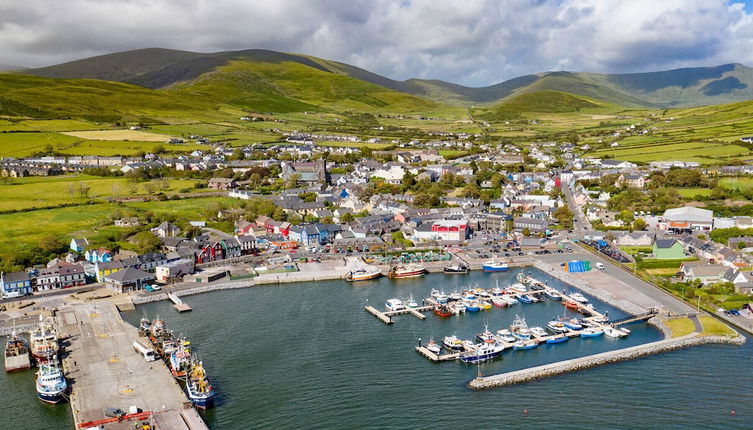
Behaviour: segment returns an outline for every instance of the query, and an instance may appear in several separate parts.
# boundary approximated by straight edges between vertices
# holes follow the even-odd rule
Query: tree
[[[741,250],[745,248],[746,248],[746,243],[744,241],[740,241],[741,242],[738,242],[737,247],[740,251]]]
[[[528,229],[527,227],[522,230],[522,234],[527,237],[530,236],[531,232],[529,228]]]
[[[78,187],[77,191],[80,196],[84,198],[88,198],[90,193],[91,187],[85,182],[81,182]]]
[[[406,171],[403,176],[401,183],[404,191],[407,191],[411,189],[416,183],[415,175],[414,175],[410,172]]]
[[[574,215],[567,206],[564,205],[557,208],[553,213],[554,218],[557,219],[558,223],[563,227],[567,229],[572,228]]]
[[[131,237],[130,242],[136,246],[139,253],[145,253],[154,251],[158,249],[161,243],[159,239],[153,234],[149,231],[143,231]]]
[[[58,237],[52,235],[48,235],[41,239],[39,246],[41,250],[48,254],[58,254],[64,252],[67,247]]]
[[[155,154],[161,154],[166,152],[165,146],[162,144],[158,144],[153,147],[152,152]]]
[[[340,223],[347,223],[353,221],[354,217],[350,212],[347,212],[340,217]]]
[[[636,218],[632,226],[634,231],[640,231],[644,230],[647,226],[647,224],[644,219],[640,218]]]

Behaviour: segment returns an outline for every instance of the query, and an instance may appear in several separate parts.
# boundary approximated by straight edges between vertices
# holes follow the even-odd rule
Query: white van
[[[596,262],[596,264],[595,265],[598,270],[604,271],[605,269],[605,268],[604,264],[600,262]]]
[[[6,299],[20,297],[21,295],[19,291],[13,291],[9,292],[4,292],[2,295],[2,299]]]

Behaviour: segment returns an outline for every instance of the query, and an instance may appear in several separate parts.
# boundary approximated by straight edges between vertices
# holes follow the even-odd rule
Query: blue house
[[[103,248],[98,248],[100,249],[86,251],[85,255],[85,259],[90,262],[95,264],[98,263],[104,263],[112,261],[113,256],[112,252],[108,250]]]
[[[335,238],[336,234],[342,229],[338,225],[332,224],[322,224],[320,223],[315,225],[319,233],[319,244],[323,244],[332,242]]]
[[[288,233],[288,239],[294,241],[298,242],[302,242],[303,231],[303,227],[299,225],[293,225],[289,228]]]
[[[82,253],[89,245],[89,241],[85,238],[73,238],[71,241],[70,245],[70,249],[75,252]]]
[[[31,280],[27,272],[20,272],[0,273],[0,288],[3,294],[17,292],[21,295],[31,294],[32,292]]]
[[[307,225],[303,227],[300,242],[307,246],[312,245],[319,245],[320,235],[316,225]]]

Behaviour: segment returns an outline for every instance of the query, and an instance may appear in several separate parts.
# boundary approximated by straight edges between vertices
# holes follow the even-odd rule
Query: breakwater
[[[504,373],[486,377],[479,377],[472,380],[468,385],[470,389],[479,390],[511,385],[549,377],[617,362],[630,360],[664,352],[705,344],[723,344],[742,345],[747,340],[741,335],[733,336],[703,336],[695,333],[676,338],[668,339],[622,349],[558,362],[516,371]]]

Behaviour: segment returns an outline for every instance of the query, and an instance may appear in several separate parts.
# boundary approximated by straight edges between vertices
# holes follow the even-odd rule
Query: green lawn
[[[698,195],[705,197],[711,195],[711,190],[707,188],[695,187],[697,188],[677,188],[678,193],[684,198],[688,199],[692,199]]]
[[[731,178],[723,178],[719,180],[719,184],[723,187],[731,190],[740,191],[744,191],[750,189],[753,185],[753,178],[749,177],[735,177]]]
[[[672,336],[674,338],[683,336],[695,332],[695,327],[694,323],[690,319],[685,317],[686,318],[680,318],[669,320],[665,322],[666,326],[671,330]]]
[[[705,315],[698,317],[703,327],[703,335],[725,335],[734,336],[735,332],[723,322],[715,318],[710,316]]]

